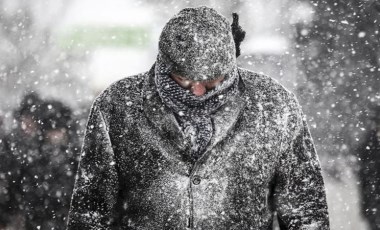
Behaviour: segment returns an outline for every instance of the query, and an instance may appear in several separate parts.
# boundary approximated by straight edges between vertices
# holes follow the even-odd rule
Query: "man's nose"
[[[197,82],[194,82],[191,86],[190,90],[193,94],[197,96],[201,96],[205,94],[206,93],[206,89],[205,85],[199,82],[200,81],[195,81]]]

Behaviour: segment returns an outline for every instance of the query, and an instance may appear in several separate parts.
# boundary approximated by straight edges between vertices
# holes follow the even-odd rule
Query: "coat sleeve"
[[[281,229],[285,229],[289,230],[294,229],[312,229],[325,230],[329,229],[329,223],[326,198],[324,184],[321,172],[320,162],[316,153],[312,139],[305,119],[297,102],[298,112],[289,116],[288,128],[294,132],[284,141],[279,166],[277,172],[276,182],[274,194],[276,211]]]
[[[101,111],[95,102],[92,107],[87,125],[85,137],[75,183],[68,220],[68,230],[81,229],[109,229],[114,217],[114,207],[117,199],[119,188],[118,177],[116,167],[115,158],[107,126]]]

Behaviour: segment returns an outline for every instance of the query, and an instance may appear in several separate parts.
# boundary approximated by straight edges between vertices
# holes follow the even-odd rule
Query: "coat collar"
[[[158,133],[161,136],[165,139],[169,139],[174,148],[176,148],[178,152],[190,151],[190,143],[187,142],[181,129],[173,113],[162,101],[158,93],[154,80],[154,65],[148,73],[143,86],[143,109],[147,119],[151,122]],[[214,124],[214,134],[205,152],[200,159],[204,158],[213,147],[225,138],[235,125],[245,105],[244,95],[245,91],[245,87],[240,75],[239,77],[239,93],[229,101],[228,101],[211,116]]]

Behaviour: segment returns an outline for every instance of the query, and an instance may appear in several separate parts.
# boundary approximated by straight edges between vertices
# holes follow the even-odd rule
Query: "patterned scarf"
[[[174,81],[170,76],[174,64],[166,57],[161,52],[158,56],[155,67],[155,81],[159,95],[163,101],[174,113],[179,123],[186,138],[190,139],[191,147],[191,158],[195,161],[203,154],[213,135],[213,126],[210,114],[214,112],[238,93],[238,82],[239,80],[236,67],[232,72],[226,76],[224,81],[214,89],[209,91],[204,96],[195,96],[188,90],[183,88]]]

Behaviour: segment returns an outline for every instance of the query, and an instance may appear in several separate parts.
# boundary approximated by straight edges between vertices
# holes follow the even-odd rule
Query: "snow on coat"
[[[293,95],[271,78],[239,68],[239,87],[240,95],[232,98],[215,113],[211,115],[214,126],[214,134],[204,154],[193,164],[185,158],[190,147],[173,114],[163,103],[158,95],[154,81],[154,68],[149,72],[126,78],[115,83],[98,96],[91,109],[69,215],[68,229],[206,229],[271,229],[275,210],[281,223],[288,229],[329,229],[329,225],[324,185],[319,161],[305,120],[298,102]]]

